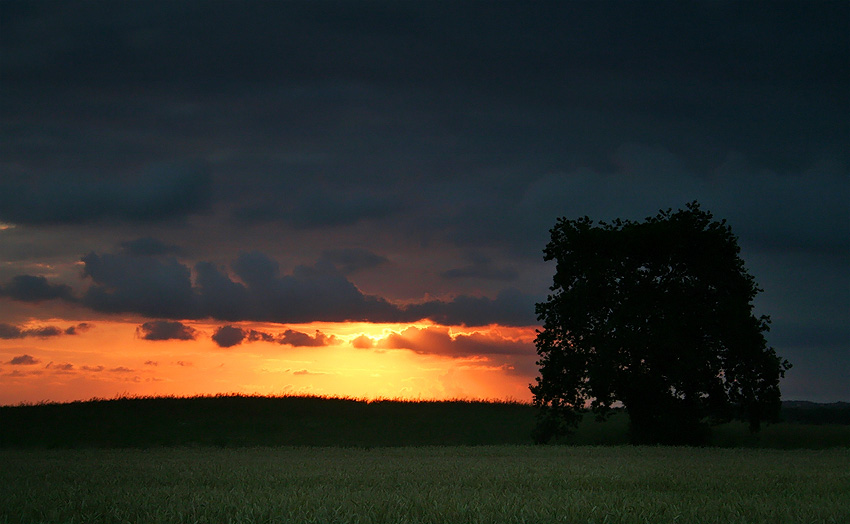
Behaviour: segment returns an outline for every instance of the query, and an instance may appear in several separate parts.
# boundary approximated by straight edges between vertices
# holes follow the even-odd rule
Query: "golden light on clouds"
[[[184,339],[145,340],[152,331],[143,329],[144,319],[129,319],[125,321],[102,321],[83,324],[60,320],[18,326],[18,332],[0,340],[0,405],[24,402],[85,400],[93,397],[110,398],[119,395],[201,395],[227,393],[274,395],[307,394],[369,398],[441,399],[466,398],[529,400],[528,384],[533,380],[535,356],[533,346],[534,328],[469,328],[440,326],[429,323],[391,324],[348,323],[314,323],[302,325],[240,323],[229,326],[245,335],[241,342],[223,348],[212,338],[223,325],[200,322],[184,322],[168,336],[179,336]]]

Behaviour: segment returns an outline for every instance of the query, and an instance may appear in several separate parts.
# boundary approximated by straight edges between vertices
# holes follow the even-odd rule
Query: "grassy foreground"
[[[54,450],[0,450],[0,523],[294,523],[675,523],[850,523],[850,449],[791,450],[647,447],[474,446],[399,448],[190,448]]]

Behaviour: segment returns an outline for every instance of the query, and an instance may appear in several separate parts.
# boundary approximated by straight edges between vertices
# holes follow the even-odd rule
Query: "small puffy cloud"
[[[33,336],[41,338],[48,338],[66,334],[66,330],[63,330],[55,326],[45,326],[31,329],[24,332],[29,336]]]
[[[328,373],[318,372],[314,372],[304,369],[300,370],[298,370],[291,373],[294,375],[325,375]]]
[[[99,372],[97,373],[104,371],[105,367],[101,365],[95,366],[89,366],[85,365],[80,368],[83,370],[93,372]]]
[[[11,365],[32,365],[39,364],[40,360],[28,354],[17,356],[13,358],[7,363]]]
[[[330,345],[336,342],[336,337],[332,335],[328,336],[317,330],[314,336],[301,332],[288,329],[278,338],[278,343],[299,347],[317,347]]]
[[[45,369],[49,369],[61,372],[66,372],[74,370],[74,365],[70,363],[54,364],[52,361],[45,366]]]
[[[250,342],[262,341],[267,342],[275,342],[276,340],[272,334],[256,330],[247,330],[234,326],[228,325],[218,328],[211,338],[218,346],[226,348],[241,344],[245,341]]]
[[[153,366],[158,366],[160,362],[156,361],[148,360],[144,362],[144,365]]]
[[[212,336],[212,340],[220,347],[227,348],[241,344],[246,337],[246,332],[242,329],[238,327],[227,325],[218,328]]]
[[[194,340],[197,334],[196,330],[178,321],[158,320],[144,323],[136,329],[136,335],[145,340],[157,341],[168,340]]]
[[[109,369],[108,371],[118,373],[128,373],[133,372],[133,370],[125,367],[124,366],[120,366],[118,367]]]
[[[352,346],[359,349],[369,349],[375,347],[375,341],[371,338],[365,335],[360,335],[351,341]]]
[[[76,335],[83,332],[87,331],[95,326],[90,323],[83,322],[78,324],[75,326],[71,326],[65,329],[64,333],[67,335]]]
[[[273,342],[276,340],[273,334],[255,330],[248,330],[246,338],[250,342],[260,341],[269,342]]]
[[[0,296],[7,296],[13,300],[36,303],[48,300],[57,299],[74,300],[70,286],[62,284],[51,284],[44,276],[22,275],[14,276],[7,284],[0,286]]]

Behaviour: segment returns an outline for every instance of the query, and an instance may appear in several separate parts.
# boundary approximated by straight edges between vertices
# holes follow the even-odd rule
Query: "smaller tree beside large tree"
[[[749,421],[751,430],[757,431],[762,421],[776,420],[780,407],[779,381],[791,365],[768,346],[764,334],[769,328],[769,317],[753,315],[753,299],[761,291],[741,260],[737,238],[724,220],[716,221],[694,201],[684,210],[662,212],[641,222],[625,220],[596,224],[587,217],[574,220],[558,219],[544,252],[544,260],[556,260],[556,271],[548,300],[535,306],[542,328],[535,339],[541,375],[530,388],[541,411],[535,438],[541,443],[569,431],[587,410],[604,419],[619,401],[629,414],[632,443],[704,444],[709,435],[709,425],[737,418]]]

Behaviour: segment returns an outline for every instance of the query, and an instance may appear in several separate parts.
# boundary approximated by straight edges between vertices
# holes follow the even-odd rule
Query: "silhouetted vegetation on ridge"
[[[276,397],[233,395],[186,397],[148,397],[101,399],[63,404],[42,404],[0,407],[0,446],[83,447],[135,447],[189,445],[244,446],[264,445],[365,446],[520,443],[527,440],[534,417],[534,409],[521,403],[470,401],[439,401],[417,402],[394,400],[371,401],[310,396],[292,396]]]
[[[365,400],[309,396],[274,397],[235,395],[190,397],[134,397],[58,403],[45,403],[0,407],[0,447],[69,448],[101,447],[216,446],[314,446],[381,447],[391,446],[531,444],[537,411],[532,405],[517,402]],[[804,447],[814,448],[850,445],[850,403],[828,404],[792,403],[783,408],[783,417],[789,422],[770,425],[758,436],[749,435],[744,425],[728,424],[717,428],[711,444],[722,446]],[[557,441],[562,444],[603,445],[628,443],[628,420],[624,413],[617,410],[608,421],[583,420],[574,433]]]

